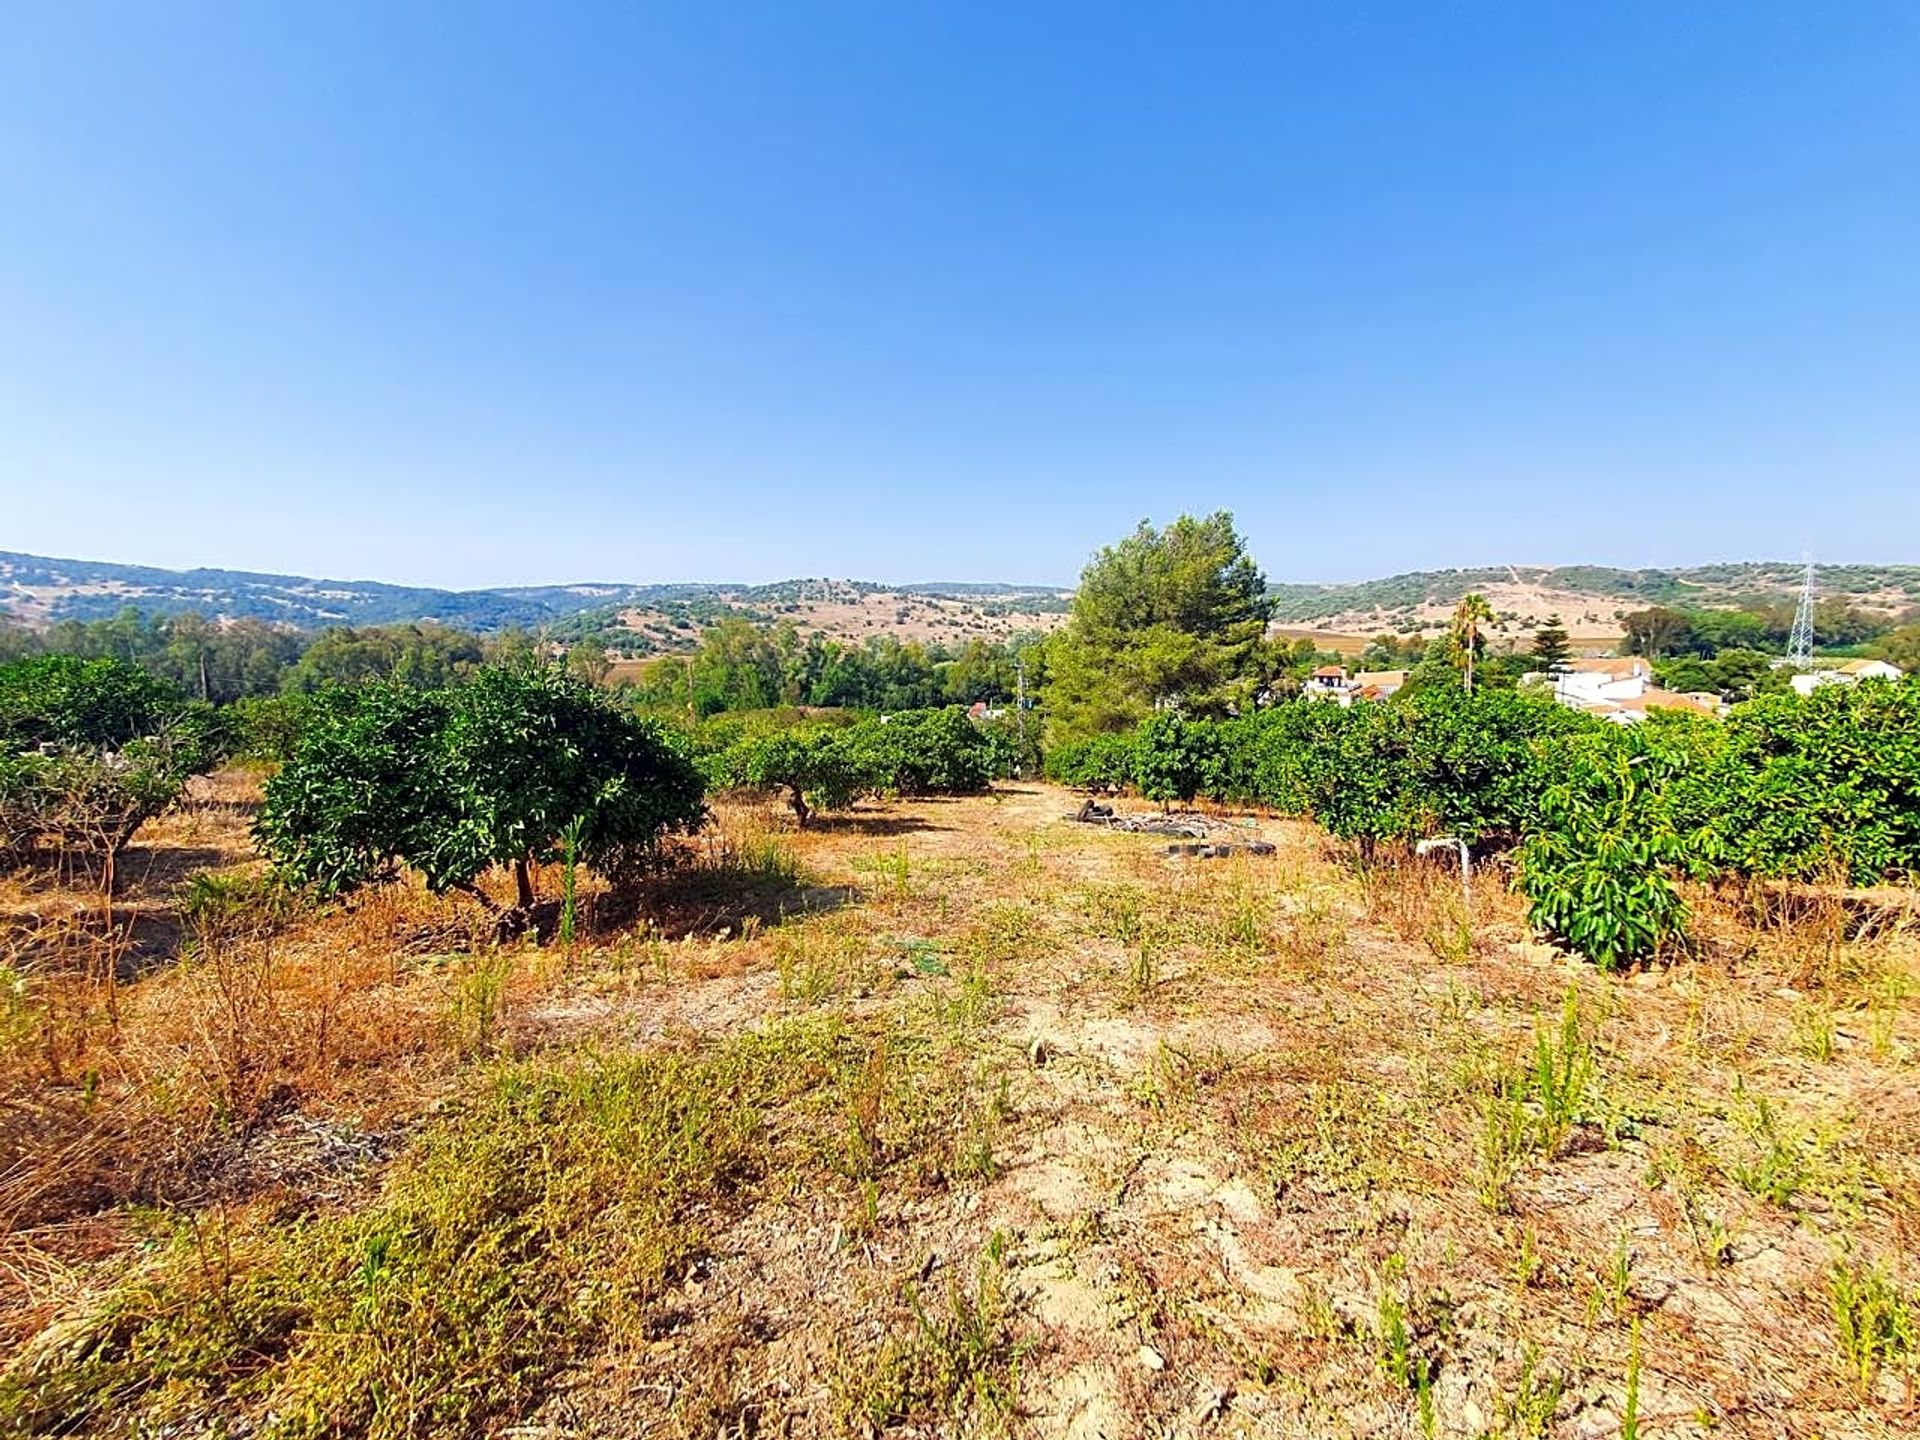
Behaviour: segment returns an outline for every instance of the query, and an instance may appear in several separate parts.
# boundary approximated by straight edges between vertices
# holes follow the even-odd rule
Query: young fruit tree
[[[817,809],[842,810],[875,787],[871,776],[842,731],[821,727],[799,727],[745,738],[711,758],[710,775],[721,788],[743,788],[784,792],[799,827],[804,828]]]
[[[704,819],[704,781],[660,727],[620,712],[586,681],[553,667],[518,665],[481,670],[458,690],[422,692],[386,681],[323,693],[285,765],[269,782],[257,834],[262,848],[291,878],[336,896],[415,868],[436,894],[456,889],[486,901],[476,882],[491,867],[510,871],[522,910],[535,903],[531,867],[557,858],[571,827],[577,861],[617,882],[632,877],[669,833],[695,830]]]
[[[0,666],[0,864],[23,862],[33,855],[84,855],[103,862],[102,873],[110,888],[113,859],[145,821],[176,802],[187,780],[213,758],[208,710],[188,704],[171,685],[120,659],[51,655]]]

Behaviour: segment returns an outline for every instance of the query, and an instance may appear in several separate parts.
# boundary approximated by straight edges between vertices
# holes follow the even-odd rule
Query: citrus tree
[[[207,707],[190,705],[173,686],[122,660],[55,654],[0,666],[0,860],[23,860],[30,852],[81,853],[111,860],[146,820],[166,810],[180,795],[187,779],[208,763],[213,756]]]
[[[1219,753],[1218,726],[1190,721],[1178,714],[1164,713],[1149,717],[1138,729],[1135,743],[1134,778],[1142,797],[1166,805],[1173,802],[1190,803],[1215,773]]]
[[[749,735],[709,759],[707,773],[718,789],[752,789],[783,792],[799,826],[804,828],[816,810],[844,809],[873,788],[871,775],[846,740],[844,731],[822,727],[799,727],[770,733]]]
[[[664,729],[619,711],[589,683],[555,667],[526,664],[481,669],[459,690],[419,691],[388,681],[323,694],[281,770],[269,781],[257,834],[263,850],[295,880],[337,895],[414,868],[437,894],[455,889],[481,897],[476,880],[494,866],[510,871],[521,908],[533,905],[532,866],[556,859],[570,834],[576,860],[618,882],[631,877],[655,852],[664,835],[696,829],[704,817],[703,778]]]
[[[819,810],[842,809],[869,795],[920,796],[970,794],[986,789],[993,774],[997,749],[991,737],[957,708],[904,711],[884,716],[871,716],[837,729],[813,721],[783,728],[746,732],[727,746],[702,758],[705,772],[716,788],[782,791],[802,827]]]

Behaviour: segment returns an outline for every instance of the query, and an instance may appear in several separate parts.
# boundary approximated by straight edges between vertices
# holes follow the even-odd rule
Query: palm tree
[[[1481,624],[1494,618],[1494,613],[1484,596],[1473,591],[1463,597],[1452,616],[1452,635],[1463,651],[1465,658],[1465,690],[1470,695],[1473,690],[1476,648]]]

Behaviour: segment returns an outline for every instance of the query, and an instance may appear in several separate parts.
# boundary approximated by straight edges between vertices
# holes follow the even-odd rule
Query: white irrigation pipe
[[[1463,903],[1471,915],[1470,877],[1471,871],[1470,852],[1465,841],[1455,836],[1442,836],[1418,841],[1416,845],[1416,855],[1424,856],[1438,849],[1454,848],[1458,852],[1462,886]]]

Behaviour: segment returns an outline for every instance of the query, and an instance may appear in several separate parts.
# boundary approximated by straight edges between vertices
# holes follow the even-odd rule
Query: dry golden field
[[[403,888],[323,911],[262,887],[246,836],[255,785],[231,772],[141,834],[105,901],[87,876],[0,879],[0,1097],[0,1431],[20,1434],[499,1436],[1892,1436],[1914,1433],[1920,1267],[1920,955],[1899,914],[1697,895],[1698,954],[1646,973],[1607,977],[1532,942],[1497,873],[1477,874],[1469,913],[1452,876],[1421,866],[1359,871],[1306,825],[1236,816],[1278,846],[1271,858],[1171,859],[1156,840],[1070,824],[1067,791],[1013,784],[983,798],[868,806],[796,834],[776,810],[735,802],[638,908],[593,894],[574,944],[495,941],[476,908]]]

